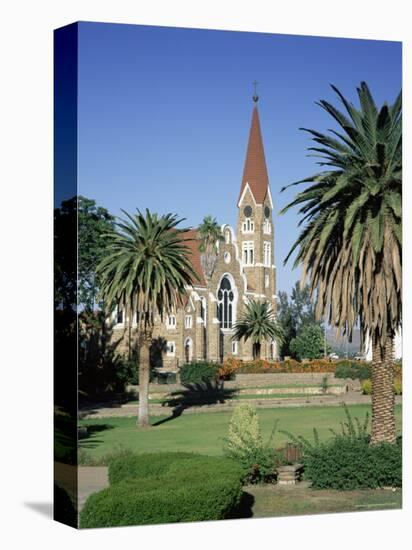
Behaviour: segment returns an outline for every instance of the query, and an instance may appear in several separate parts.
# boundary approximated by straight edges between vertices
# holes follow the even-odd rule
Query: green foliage
[[[365,381],[364,379],[361,385],[362,393],[366,395],[371,395],[372,393],[372,383],[370,379],[366,379]]]
[[[395,395],[402,395],[402,379],[400,378],[396,378],[394,382],[394,389]]]
[[[220,226],[215,218],[210,215],[204,217],[202,222],[198,229],[199,237],[199,250],[201,253],[201,262],[202,268],[207,278],[211,278],[216,264],[218,248],[218,243],[224,241]]]
[[[372,393],[372,383],[370,379],[367,379],[363,381],[361,385],[362,393],[366,395],[371,395]],[[394,381],[393,387],[395,395],[402,395],[402,379],[397,377]]]
[[[250,338],[253,344],[254,356],[260,358],[260,353],[261,343],[266,340],[275,341],[280,345],[283,340],[283,329],[277,321],[273,311],[269,303],[265,301],[261,302],[256,300],[251,300],[246,304],[245,309],[234,326],[234,333],[232,337],[233,340],[239,340],[244,339],[245,343]]]
[[[325,393],[326,393],[329,387],[328,378],[326,375],[322,377],[321,386],[322,392]]]
[[[344,405],[346,422],[341,423],[341,429],[339,433],[331,429],[334,438],[321,444],[316,430],[314,428],[314,441],[310,443],[308,439],[285,432],[293,441],[301,446],[303,453],[303,462],[305,469],[305,478],[311,480],[313,488],[328,488],[341,490],[367,488],[373,488],[389,486],[398,487],[402,486],[402,451],[401,440],[394,444],[382,443],[378,445],[370,445],[368,430],[369,418],[367,414],[362,422],[357,418],[352,418],[346,405]]]
[[[202,361],[198,361],[196,362],[188,363],[183,365],[180,369],[180,379],[182,384],[195,384],[203,382],[211,381],[216,380],[219,366],[213,363]]]
[[[349,378],[354,380],[358,379],[361,381],[371,378],[371,368],[370,364],[358,361],[340,361],[337,365],[335,371],[335,378]]]
[[[256,409],[247,404],[242,404],[236,407],[229,424],[228,436],[225,440],[225,444],[224,451],[227,456],[237,461],[242,467],[244,474],[244,480],[249,483],[270,482],[276,477],[276,453],[274,449],[271,445],[272,436],[268,443],[264,443],[259,424],[259,420]]]
[[[293,356],[300,360],[306,358],[311,360],[320,358],[324,356],[325,347],[324,342],[324,335],[321,327],[317,324],[310,323],[303,326],[295,338],[290,341],[290,350]],[[326,351],[328,354],[329,348],[327,344]]]
[[[144,214],[139,211],[134,215],[124,212],[126,218],[116,222],[114,230],[105,235],[105,252],[103,258],[97,267],[97,271],[101,279],[100,293],[110,308],[120,304],[125,306],[127,310],[138,311],[144,326],[153,326],[155,312],[174,309],[179,296],[186,293],[186,285],[193,283],[197,278],[190,260],[190,250],[186,243],[186,229],[177,228],[181,220],[176,215],[170,214],[160,216],[147,210]]]
[[[308,285],[303,286],[297,281],[291,292],[290,301],[286,292],[278,291],[279,300],[277,310],[277,318],[283,330],[284,337],[283,342],[280,348],[280,353],[281,357],[293,355],[290,349],[290,343],[296,336],[299,330],[306,324],[317,324],[314,313],[313,304],[310,298],[309,289]]]
[[[96,299],[99,287],[99,277],[95,270],[98,264],[103,258],[105,253],[104,246],[104,235],[113,229],[114,222],[114,218],[105,208],[96,206],[96,201],[79,196],[77,205],[78,215],[78,273],[79,285],[78,289],[79,297],[79,303],[83,305],[86,309],[93,311],[96,304]]]
[[[313,451],[305,455],[303,460],[305,467],[305,477],[311,480],[313,487],[318,488],[346,489],[373,488],[389,486],[398,487],[402,486],[402,451],[400,445],[384,443],[373,446],[363,439],[353,439],[340,436],[327,443],[321,444]]]
[[[127,479],[143,479],[157,477],[166,473],[174,462],[178,460],[180,464],[181,459],[195,457],[193,453],[175,452],[151,453],[137,454],[126,450],[118,454],[110,460],[108,471],[109,481],[111,485]]]
[[[242,470],[236,463],[226,458],[210,457],[187,453],[155,453],[146,455],[132,455],[120,457],[110,464],[109,471],[111,486],[89,497],[81,513],[80,523],[83,528],[195,521],[216,520],[230,517],[239,504],[242,492]]]
[[[132,452],[128,447],[121,445],[114,445],[114,447],[108,452],[102,455],[97,459],[85,448],[79,448],[77,454],[77,461],[78,465],[87,466],[108,466],[114,460],[118,458],[124,456],[129,456]]]
[[[355,107],[336,87],[331,85],[343,107],[342,111],[323,99],[318,104],[338,125],[338,131],[333,129],[325,133],[302,127],[312,138],[311,155],[319,159],[320,171],[290,185],[305,184],[305,188],[283,209],[283,213],[296,206],[300,208],[302,230],[289,252],[285,262],[296,252],[294,266],[301,265],[313,293],[317,297],[316,312],[318,319],[327,315],[330,323],[350,334],[360,318],[364,335],[369,333],[384,346],[388,331],[396,332],[402,322],[402,117],[402,95],[401,91],[392,106],[385,103],[378,109],[366,82],[361,82],[358,88],[359,107]]]

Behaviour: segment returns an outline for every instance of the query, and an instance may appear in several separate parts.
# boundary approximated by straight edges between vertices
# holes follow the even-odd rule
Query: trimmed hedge
[[[109,466],[110,487],[92,495],[88,499],[80,515],[80,527],[87,528],[180,522],[214,520],[231,517],[239,505],[242,493],[242,469],[233,461],[226,458],[204,456],[187,453],[163,453],[138,455],[124,455],[114,460]]]
[[[335,372],[335,377],[340,378],[349,378],[354,380],[358,379],[361,381],[371,378],[371,365],[367,363],[358,361],[351,362],[347,361],[341,361],[337,366]]]
[[[199,361],[201,362],[196,362],[184,364],[180,369],[180,379],[182,384],[196,384],[211,381],[217,378],[219,366],[217,364],[205,362]]]
[[[185,458],[194,457],[193,453],[175,452],[153,453],[137,454],[130,451],[126,451],[114,458],[109,462],[108,471],[109,483],[112,485],[128,479],[141,479],[156,478],[166,473],[175,461],[180,461]]]
[[[368,438],[353,438],[338,436],[331,442],[320,444],[305,454],[303,461],[305,468],[305,478],[310,479],[314,488],[329,488],[341,490],[346,490],[362,488],[375,488],[388,486],[395,487],[402,487],[402,448],[400,442],[393,444],[382,443],[374,446],[369,445]]]

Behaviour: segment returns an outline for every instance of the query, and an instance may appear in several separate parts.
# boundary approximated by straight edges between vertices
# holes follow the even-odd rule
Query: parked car
[[[359,361],[365,361],[366,359],[366,357],[362,354],[356,354],[353,359]]]
[[[335,353],[331,353],[330,355],[329,353],[329,359],[334,360],[335,360],[339,359],[339,355]]]

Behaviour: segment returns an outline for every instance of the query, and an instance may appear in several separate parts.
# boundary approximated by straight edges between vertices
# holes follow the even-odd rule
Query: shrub
[[[290,341],[289,347],[292,354],[294,356],[301,360],[303,358],[314,359],[321,358],[324,354],[325,350],[324,335],[321,327],[315,323],[304,324],[297,336]],[[327,350],[329,352],[329,345]]]
[[[237,364],[235,368],[235,373],[244,374],[255,374],[278,373],[306,373],[315,372],[334,373],[337,363],[329,360],[321,359],[301,363],[293,359],[289,359],[282,362],[275,362],[264,360],[257,360],[250,362],[243,362],[237,359]]]
[[[110,485],[129,479],[139,479],[156,478],[166,473],[172,465],[174,461],[179,461],[183,458],[188,458],[196,456],[190,453],[178,452],[151,453],[137,454],[131,451],[125,451],[114,458],[109,462],[108,473]]]
[[[372,447],[365,439],[352,439],[347,437],[339,436],[330,442],[319,445],[313,451],[304,454],[303,462],[305,467],[305,477],[311,480],[313,487],[318,488],[346,489],[373,488],[388,486],[398,487],[402,486],[402,453],[400,445],[383,443]]]
[[[242,365],[242,361],[233,358],[229,358],[224,361],[222,365],[219,366],[218,371],[218,378],[222,380],[231,380]]]
[[[266,445],[263,441],[256,409],[246,404],[242,404],[236,407],[229,424],[228,435],[224,449],[226,456],[235,460],[241,465],[244,473],[244,482],[255,483],[272,481],[276,476],[276,453],[270,444],[270,440]]]
[[[371,395],[372,393],[372,383],[370,379],[366,379],[368,380],[364,380],[361,385],[362,393],[366,395]]]
[[[110,487],[92,495],[88,499],[81,513],[80,520],[81,527],[101,527],[127,525],[213,520],[231,517],[239,505],[242,492],[242,469],[233,461],[226,458],[204,456],[187,453],[155,453],[144,455],[137,455],[116,459],[117,465],[109,467]],[[127,469],[127,462],[134,473],[134,478],[129,476]]]
[[[349,378],[354,380],[358,379],[361,381],[371,378],[371,367],[368,363],[356,361],[340,361],[335,370],[335,376],[338,378]]]
[[[395,395],[402,395],[402,378],[395,378],[394,383],[394,389]]]
[[[216,364],[205,362],[194,362],[192,363],[188,363],[182,366],[180,370],[180,379],[182,384],[199,383],[213,380],[217,378],[218,372],[218,365]]]
[[[363,381],[361,386],[362,390],[362,393],[366,395],[371,395],[372,393],[372,384],[371,380],[368,379]],[[393,387],[395,395],[402,395],[402,379],[400,378],[395,378]]]
[[[371,446],[369,442],[370,438],[368,434],[368,414],[362,423],[357,418],[352,419],[346,406],[344,406],[347,421],[341,424],[341,433],[332,432],[334,437],[329,441],[321,443],[314,428],[314,444],[302,437],[298,437],[288,434],[295,443],[300,443],[303,451],[303,462],[305,469],[305,478],[310,479],[314,488],[328,488],[342,490],[364,488],[373,488],[389,486],[396,487],[402,487],[402,451],[401,438],[394,444],[382,443],[378,445]]]

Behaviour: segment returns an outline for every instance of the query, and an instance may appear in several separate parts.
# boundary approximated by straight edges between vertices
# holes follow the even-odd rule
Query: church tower
[[[237,239],[244,272],[246,276],[249,290],[259,299],[265,299],[270,302],[275,310],[276,279],[274,257],[273,203],[270,190],[257,104],[259,96],[253,95],[254,104],[246,156],[238,204],[238,210]]]

